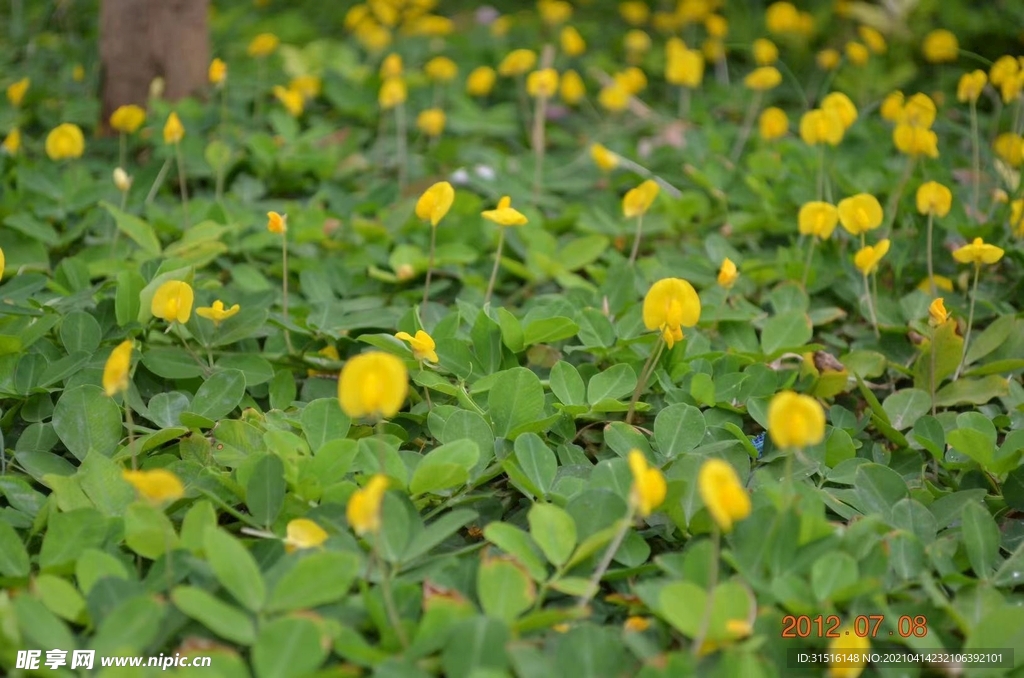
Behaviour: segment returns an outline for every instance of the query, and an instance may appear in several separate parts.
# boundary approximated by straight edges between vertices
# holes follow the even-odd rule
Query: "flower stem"
[[[484,304],[488,304],[490,302],[499,269],[503,248],[505,236],[505,228],[500,226],[499,235],[499,239],[494,264],[489,281],[485,295]]]
[[[125,133],[122,131],[119,136],[119,167],[125,170],[126,158],[126,144],[127,142]]]
[[[972,99],[970,103],[970,114],[972,138],[972,216],[977,221],[980,197],[980,143],[976,99]]]
[[[538,96],[534,115],[532,133],[532,141],[534,156],[533,203],[538,204],[543,178],[543,168],[545,153],[545,128],[547,101],[547,96]]]
[[[624,423],[631,424],[635,411],[635,407],[646,385],[648,380],[653,373],[665,345],[664,337],[659,335],[657,346],[650,354],[642,369],[641,374],[636,387],[632,396]]]
[[[169,170],[170,164],[172,162],[172,158],[168,157],[165,161],[153,183],[144,202],[148,205],[153,201],[160,187],[163,183]]]
[[[407,137],[405,111],[404,104],[400,103],[395,107],[396,125],[396,151],[398,166],[398,184],[400,194],[404,192],[406,182],[407,162],[406,135]]]
[[[936,392],[937,388],[936,377],[936,368],[937,364],[936,349],[936,345],[935,341],[937,334],[938,326],[932,328],[931,343],[929,353],[929,385],[931,408],[931,415],[936,416]]]
[[[809,276],[809,272],[811,268],[813,256],[817,241],[816,237],[812,235],[811,237],[802,278],[802,286],[806,291]]]
[[[587,593],[578,598],[576,608],[582,608],[586,606],[599,590],[600,582],[611,563],[615,555],[622,543],[632,523],[635,513],[635,509],[631,504],[625,518],[622,522],[618,531],[602,557],[587,586]]]
[[[637,216],[637,226],[634,241],[629,260],[630,267],[634,265],[638,255],[642,234],[643,212]]]
[[[917,159],[916,156],[910,156],[907,160],[904,171],[900,179],[896,189],[890,196],[885,209],[885,217],[886,221],[883,238],[888,238],[892,226],[895,220],[897,209],[903,193],[912,175],[915,168]]]
[[[876,338],[880,337],[875,307],[873,298],[870,287],[868,274],[863,276],[864,283],[864,287],[867,298],[868,307],[873,328]]]
[[[429,292],[432,275],[432,271],[435,261],[436,239],[436,227],[432,226],[431,231],[429,254],[428,269],[426,275],[422,302],[422,306],[425,307],[429,298]]]
[[[716,522],[713,528],[712,539],[713,545],[711,559],[708,591],[698,633],[694,638],[692,648],[694,655],[698,657],[709,627],[714,603],[714,591],[717,585],[719,570],[719,559],[721,544],[721,531]]]
[[[690,109],[691,97],[691,93],[689,87],[681,86],[680,88],[678,104],[678,116],[681,120],[688,117]]]
[[[762,96],[762,92],[758,91],[754,95],[751,101],[744,119],[742,128],[730,155],[730,159],[734,164],[738,161],[750,135],[757,114],[760,107]]]
[[[379,533],[375,533],[372,541],[375,560],[381,565],[381,589],[387,615],[403,650],[408,648],[409,642],[396,607],[391,586],[392,568],[386,564],[379,551]]]
[[[179,181],[179,185],[185,219],[185,228],[187,229],[190,224],[187,185],[184,167],[183,156],[179,142],[175,142],[175,152]]]
[[[290,322],[289,313],[289,299],[288,284],[289,276],[288,269],[287,230],[282,235],[282,293],[283,291],[282,304],[283,316],[286,324]],[[294,353],[289,330],[286,326],[284,332],[287,349],[290,354]]]
[[[125,410],[125,425],[128,437],[128,445],[131,458],[131,466],[133,471],[137,469],[137,454],[135,449],[134,432],[134,426],[132,414],[126,391],[123,395],[123,402]]]
[[[933,261],[933,228],[934,216],[933,212],[929,211],[927,223],[926,251],[927,273],[928,273],[930,296],[934,299],[936,296],[936,288],[934,276]]]
[[[176,322],[171,325],[177,329],[177,335],[182,342],[186,350],[189,354],[203,370],[203,372],[209,374],[210,370],[203,362],[188,343],[183,333],[181,324]]]
[[[971,294],[971,299],[969,307],[969,312],[961,360],[953,377],[954,381],[958,379],[964,367],[969,345],[971,335],[976,302],[977,290],[981,265],[980,263],[976,263],[973,279]]]

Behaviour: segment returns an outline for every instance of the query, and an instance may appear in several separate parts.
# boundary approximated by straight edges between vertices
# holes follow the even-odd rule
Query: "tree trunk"
[[[102,127],[107,129],[110,114],[119,106],[129,104],[145,105],[148,99],[150,84],[158,76],[164,78],[164,96],[172,101],[201,91],[205,84],[210,52],[207,23],[209,0],[102,0],[100,16],[100,55],[102,66]]]

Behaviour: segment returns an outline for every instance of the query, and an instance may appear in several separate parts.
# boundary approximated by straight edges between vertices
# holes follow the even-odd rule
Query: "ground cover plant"
[[[367,4],[225,0],[211,6],[208,81],[197,95],[171,100],[158,78],[145,99],[102,114],[94,3],[12,3],[0,12],[11,28],[0,39],[0,422],[0,663],[6,675],[357,676],[1024,676],[1024,284],[1024,139],[1024,7],[1008,2],[570,2],[555,0],[490,7],[425,0],[376,0]],[[171,668],[101,666],[102,658],[175,657]],[[72,668],[73,650],[95,651],[93,669]],[[903,660],[856,655],[897,649]]]

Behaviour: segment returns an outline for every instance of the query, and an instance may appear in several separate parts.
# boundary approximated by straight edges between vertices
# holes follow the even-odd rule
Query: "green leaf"
[[[574,366],[564,361],[559,361],[552,367],[549,378],[549,382],[552,392],[563,405],[585,405],[585,386],[583,380]]]
[[[120,442],[123,430],[121,411],[117,404],[98,387],[88,384],[83,384],[67,390],[62,394],[54,409],[53,416],[53,427],[58,436],[72,454],[80,460],[84,460],[89,453],[93,451],[108,457],[112,455]]]
[[[893,428],[902,431],[912,427],[919,418],[927,413],[931,406],[931,399],[927,391],[910,388],[894,392],[886,398],[882,405]]]
[[[1009,383],[1006,377],[991,375],[980,379],[968,379],[962,377],[956,381],[940,389],[936,395],[936,406],[945,408],[966,405],[982,405],[995,398],[1007,396],[1009,389]]]
[[[544,394],[539,378],[527,368],[517,367],[497,374],[494,384],[488,395],[488,410],[494,424],[495,434],[499,437],[507,437],[516,428],[543,418],[544,414]]]
[[[565,510],[552,504],[545,504],[537,503],[530,508],[527,517],[530,528],[530,535],[539,546],[550,563],[557,567],[562,566],[570,557],[576,545],[577,534],[574,520]]]
[[[816,599],[821,602],[840,602],[832,597],[837,593],[856,584],[859,578],[857,561],[847,553],[837,551],[824,554],[815,561],[811,568],[811,585]]]
[[[142,355],[141,361],[144,366],[158,376],[168,379],[188,379],[198,377],[203,374],[203,369],[185,350],[175,347],[158,347],[151,349],[145,350]]]
[[[559,316],[535,320],[527,325],[524,330],[524,345],[529,346],[542,343],[551,343],[570,338],[576,335],[579,330],[579,326],[569,318]]]
[[[285,470],[281,459],[275,454],[265,454],[256,461],[246,486],[246,504],[253,518],[268,528],[275,521],[283,506],[286,489],[286,484],[284,476]]]
[[[587,400],[589,404],[594,405],[608,399],[614,400],[631,393],[636,388],[637,378],[633,369],[629,364],[620,363],[590,378],[587,391]]]
[[[250,552],[236,539],[220,528],[207,529],[204,535],[204,545],[207,559],[218,581],[241,605],[254,612],[258,612],[262,609],[266,596],[265,585],[256,562]]]
[[[1017,322],[1017,317],[1013,314],[1000,316],[995,320],[972,340],[964,360],[964,365],[971,365],[1004,345],[1012,333]]]
[[[557,472],[558,463],[555,455],[540,436],[534,433],[526,433],[515,439],[514,448],[517,463],[534,487],[545,495],[550,491]]]
[[[1000,544],[1000,531],[994,519],[983,505],[972,502],[964,506],[962,516],[961,537],[966,549],[968,558],[975,573],[979,578],[989,578],[998,561]]]
[[[508,659],[505,650],[511,639],[509,627],[500,620],[477,616],[460,622],[452,628],[446,645],[441,654],[441,665],[442,673],[449,678],[494,677],[507,675]]]
[[[39,566],[42,571],[64,572],[72,570],[77,559],[88,548],[101,546],[107,535],[108,521],[99,512],[91,508],[84,508],[76,510],[58,513],[51,515],[43,539],[39,557]]]
[[[479,459],[479,448],[473,440],[461,439],[439,446],[427,454],[417,465],[410,483],[410,491],[414,496],[429,493],[435,493],[465,484],[469,478],[469,474]]]
[[[864,514],[877,513],[888,519],[891,514],[893,506],[900,500],[908,496],[907,484],[900,475],[888,467],[880,464],[868,463],[858,467],[855,473],[855,491],[860,503],[859,507]]]
[[[190,408],[190,412],[214,421],[225,417],[233,411],[240,403],[245,393],[246,383],[242,371],[229,369],[217,372],[204,382],[197,391]]]
[[[90,352],[95,352],[99,346],[102,336],[102,331],[98,322],[90,314],[80,311],[74,311],[65,316],[61,323],[60,334],[62,343],[69,354],[81,351]]]
[[[271,593],[267,606],[267,612],[287,612],[295,610],[313,608],[340,600],[345,596],[359,572],[361,561],[355,554],[346,552],[320,552],[305,555],[290,569],[278,579]]]
[[[502,340],[505,346],[514,353],[522,351],[525,347],[525,341],[523,329],[518,319],[509,311],[502,306],[497,309],[498,322],[501,332]]]
[[[427,554],[430,550],[450,537],[467,524],[476,519],[478,514],[474,511],[467,509],[457,509],[447,513],[414,535],[403,556],[403,560],[408,562]]]
[[[241,610],[216,598],[205,590],[192,586],[178,586],[171,593],[171,599],[175,606],[184,613],[226,640],[245,646],[251,645],[255,640],[256,635],[255,626],[250,616]]]
[[[323,662],[327,655],[327,648],[321,643],[321,630],[314,622],[308,619],[296,617],[283,617],[270,622],[262,626],[253,646],[252,661],[257,678],[286,678],[310,674]]]
[[[485,539],[498,547],[503,551],[516,559],[529,573],[534,580],[543,582],[547,577],[547,569],[539,553],[539,549],[528,533],[518,527],[507,523],[495,521],[487,525],[483,532]]]
[[[330,441],[347,437],[351,424],[351,419],[341,410],[338,398],[322,398],[313,401],[306,405],[300,417],[302,428],[311,451],[315,454],[325,444]]]
[[[8,577],[24,577],[29,574],[30,563],[27,549],[15,530],[8,522],[0,519],[0,575]]]
[[[674,404],[662,409],[655,418],[654,427],[654,438],[661,454],[670,459],[696,448],[704,438],[706,427],[706,422],[703,414],[698,408],[685,404]]]
[[[65,648],[72,649],[78,647],[74,636],[63,622],[35,597],[27,595],[20,595],[13,598],[12,605],[25,645],[40,648]],[[96,647],[90,642],[90,648]]]
[[[497,557],[485,559],[480,565],[477,574],[477,594],[484,612],[489,616],[509,623],[531,607],[536,597],[536,588],[534,582],[524,568],[512,559]]]
[[[133,654],[140,654],[154,642],[162,627],[167,606],[148,594],[128,598],[109,611],[106,617],[100,622],[96,632],[90,642],[90,647],[96,650],[97,655],[108,655],[120,653]]]
[[[997,431],[989,418],[977,412],[968,412],[958,415],[956,420],[957,428],[951,431],[947,437],[948,443],[957,451],[969,457],[986,469],[991,468],[996,450]]]
[[[101,201],[100,205],[108,211],[114,218],[118,229],[129,237],[144,251],[153,257],[159,256],[161,252],[160,243],[153,228],[147,223],[135,216],[122,211],[108,202]]]
[[[784,351],[797,349],[808,343],[813,336],[813,327],[810,319],[804,311],[792,310],[779,313],[769,318],[762,331],[761,340],[762,350],[766,356],[773,356]]]
[[[81,623],[85,621],[86,606],[84,598],[70,581],[63,578],[48,574],[41,574],[34,579],[33,584],[34,591],[47,608],[60,617],[74,623]]]
[[[155,560],[166,553],[169,549],[175,548],[178,540],[171,522],[161,510],[145,502],[137,501],[130,505],[125,513],[124,520],[125,543],[134,552],[148,559]]]

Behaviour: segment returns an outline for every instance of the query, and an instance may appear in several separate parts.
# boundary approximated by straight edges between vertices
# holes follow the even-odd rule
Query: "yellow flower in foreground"
[[[979,237],[974,239],[972,243],[962,246],[953,252],[953,256],[956,261],[960,263],[973,263],[978,266],[982,264],[993,264],[999,261],[1004,254],[1004,250],[996,246],[984,243],[983,239]]]
[[[415,337],[405,332],[400,332],[396,333],[395,337],[410,344],[410,347],[416,360],[425,360],[434,363],[438,363],[438,357],[436,351],[436,345],[433,339],[428,333],[423,330],[417,330]]]
[[[894,144],[900,152],[910,156],[927,156],[933,158],[938,158],[937,137],[936,132],[925,128],[903,124],[898,124],[894,130],[893,135]]]
[[[890,248],[890,240],[884,239],[873,246],[869,245],[863,247],[855,254],[854,261],[855,265],[865,277],[872,274],[877,268],[882,258],[886,255]]]
[[[138,130],[145,121],[146,117],[146,111],[139,106],[132,104],[119,106],[111,115],[109,121],[112,128],[119,132],[131,134]]]
[[[574,105],[578,103],[582,100],[586,93],[586,88],[582,77],[574,70],[570,69],[565,72],[560,79],[559,92],[561,98],[567,105]]]
[[[631,95],[637,94],[646,88],[648,83],[646,76],[640,68],[632,66],[616,74],[614,77],[615,82],[625,91]]]
[[[288,89],[298,92],[306,100],[310,100],[316,98],[320,94],[322,87],[322,83],[319,77],[312,75],[301,75],[292,79],[289,84]]]
[[[653,284],[644,299],[642,315],[645,326],[648,330],[660,330],[669,350],[673,347],[674,343],[683,339],[682,327],[694,327],[699,320],[701,311],[700,299],[692,285],[688,281],[678,278],[664,278]]]
[[[529,95],[536,98],[550,98],[557,93],[559,79],[558,72],[552,68],[547,68],[535,71],[529,74],[526,81],[526,88]]]
[[[571,18],[573,9],[571,4],[565,0],[540,0],[537,4],[538,12],[545,24],[552,26],[556,26],[561,24]]]
[[[752,45],[752,51],[755,62],[760,66],[769,66],[773,64],[778,60],[779,54],[777,46],[770,40],[763,38],[757,38]]]
[[[5,266],[6,262],[5,259],[5,255],[1,247],[0,250],[0,280],[2,280],[5,270]]]
[[[823,240],[829,239],[838,222],[838,212],[836,207],[827,202],[819,201],[811,201],[801,206],[798,215],[798,230],[801,235],[811,235]]]
[[[221,322],[237,314],[240,310],[240,305],[236,304],[226,309],[222,300],[215,300],[210,307],[200,307],[196,309],[197,315],[212,321],[217,327]]]
[[[881,225],[883,218],[883,212],[881,204],[873,195],[862,193],[841,200],[837,207],[839,220],[844,229],[855,236],[877,228]]]
[[[881,54],[887,52],[887,45],[884,36],[877,30],[871,27],[864,25],[858,26],[858,33],[861,39],[871,52],[877,54]]]
[[[314,521],[304,518],[298,518],[290,521],[287,525],[284,543],[286,552],[293,552],[298,549],[306,549],[318,547],[328,539],[328,533]]]
[[[981,94],[987,82],[988,77],[984,71],[979,69],[968,73],[964,73],[959,80],[957,88],[957,99],[961,102],[973,102],[977,100]]]
[[[214,58],[209,65],[208,70],[208,79],[210,83],[215,86],[223,85],[227,77],[227,65],[221,58]]]
[[[633,480],[630,493],[630,503],[641,517],[649,516],[655,509],[663,503],[667,490],[667,486],[664,476],[660,470],[649,466],[646,458],[640,450],[632,449],[627,457]]]
[[[644,25],[647,22],[650,14],[650,10],[647,4],[641,0],[628,0],[618,5],[618,10],[621,17],[628,23],[634,26]]]
[[[1022,66],[1018,59],[1010,55],[1005,55],[1000,57],[994,62],[989,71],[989,79],[994,87],[1000,87],[1008,80],[1017,76]]]
[[[181,281],[169,281],[162,284],[156,291],[152,299],[151,308],[152,315],[168,322],[175,322],[186,323],[190,317],[194,298],[194,294],[190,285]]]
[[[84,151],[85,143],[82,131],[77,125],[70,123],[64,123],[51,130],[45,141],[45,149],[48,156],[52,160],[71,159],[80,157]]]
[[[598,98],[598,102],[602,107],[610,112],[619,112],[628,107],[631,95],[618,81],[611,84],[604,86],[599,93]]]
[[[275,85],[272,90],[274,95],[282,104],[291,116],[297,118],[303,114],[304,110],[305,101],[303,96],[300,92],[280,85]]]
[[[816,62],[819,67],[824,70],[829,71],[833,70],[838,67],[841,59],[840,53],[836,50],[831,48],[827,48],[818,52],[816,56]]]
[[[850,63],[855,66],[860,66],[866,64],[870,57],[870,51],[864,44],[854,41],[850,41],[845,46],[845,50],[846,56]]]
[[[582,55],[586,50],[586,44],[583,38],[577,29],[572,26],[566,26],[561,30],[560,37],[560,43],[563,53],[570,57],[574,57]]]
[[[415,213],[418,218],[429,221],[435,228],[448,212],[453,204],[455,194],[452,185],[445,180],[434,184],[425,191],[418,200],[415,209]]]
[[[484,218],[505,227],[514,226],[519,226],[528,223],[527,218],[517,210],[511,207],[511,198],[508,196],[503,196],[499,201],[497,208],[494,210],[488,210],[481,213]]]
[[[932,326],[937,326],[943,324],[950,318],[950,314],[945,307],[943,298],[939,297],[933,300],[929,306],[929,321]]]
[[[802,448],[819,443],[824,439],[825,429],[825,414],[820,404],[814,398],[788,390],[784,390],[775,395],[769,403],[768,414],[768,431],[775,446],[781,448]]]
[[[918,189],[916,195],[916,204],[918,212],[924,215],[930,214],[937,217],[944,217],[950,212],[952,201],[952,194],[949,188],[935,181],[929,181],[922,184]]]
[[[1002,161],[1015,168],[1020,166],[1024,160],[1024,138],[1020,135],[1010,132],[1006,132],[997,136],[993,143],[993,151]]]
[[[739,274],[735,264],[727,256],[722,263],[717,276],[717,281],[720,286],[726,289],[730,289],[738,278]]]
[[[705,60],[712,63],[717,63],[721,61],[725,58],[726,52],[724,42],[718,39],[710,38],[701,43],[701,52]]]
[[[280,42],[278,37],[271,33],[261,33],[254,37],[247,47],[247,55],[259,58],[268,56],[276,50]]]
[[[458,74],[458,65],[451,59],[444,56],[438,56],[429,60],[424,66],[424,71],[428,78],[437,82],[447,82],[453,80]]]
[[[123,478],[133,486],[142,498],[156,505],[174,501],[184,496],[184,486],[178,477],[173,473],[165,469],[159,469],[133,471],[125,469],[122,473]]]
[[[346,515],[349,524],[356,534],[376,533],[381,528],[381,510],[383,499],[389,484],[388,478],[382,474],[375,474],[369,481],[366,486],[353,492],[347,504]]]
[[[166,144],[177,144],[182,140],[185,134],[185,130],[177,113],[172,111],[169,115],[165,123],[163,130],[163,137]]]
[[[648,179],[626,193],[622,201],[623,212],[626,219],[643,215],[648,210],[660,191],[658,184],[654,180]]]
[[[670,84],[687,87],[693,89],[700,86],[703,79],[705,64],[704,56],[699,50],[684,49],[670,54],[666,66],[665,78]]]
[[[440,136],[444,129],[446,124],[446,116],[443,110],[439,108],[431,108],[420,112],[417,117],[416,124],[418,129],[424,134],[430,137],[435,137]]]
[[[642,30],[638,29],[632,29],[626,33],[623,40],[623,44],[626,51],[634,58],[641,56],[650,50],[652,42],[650,36]]]
[[[757,91],[765,91],[773,89],[780,84],[782,79],[781,74],[774,66],[762,66],[749,73],[744,79],[744,85],[749,89]]]
[[[408,390],[408,373],[403,361],[392,355],[380,352],[368,352],[356,356],[348,360],[341,371],[338,387],[338,395],[342,410],[351,418],[359,418],[368,416],[379,417],[390,417],[397,413],[404,403]]]
[[[1013,232],[1016,237],[1024,237],[1024,199],[1019,199],[1011,202],[1011,210],[1010,225]]]
[[[821,104],[821,109],[825,111],[831,111],[838,117],[845,130],[850,128],[857,118],[858,114],[856,107],[846,94],[839,92],[832,92],[824,97]]]
[[[610,171],[619,165],[619,156],[602,145],[597,143],[593,143],[590,148],[590,153],[593,160],[598,167],[604,171]]]
[[[869,639],[858,635],[851,629],[847,627],[839,630],[837,636],[829,641],[828,650],[835,660],[830,663],[827,674],[828,678],[858,678],[863,671],[866,664],[866,654],[871,648]]]
[[[959,47],[957,38],[951,31],[944,29],[936,29],[926,35],[922,44],[922,52],[926,60],[932,63],[952,62],[957,60]]]
[[[772,141],[783,137],[788,133],[789,125],[789,121],[787,115],[781,108],[775,107],[768,107],[760,114],[758,122],[759,135],[765,141]]]
[[[402,57],[396,53],[391,53],[382,60],[379,70],[379,74],[382,79],[401,76],[403,72],[403,64]]]
[[[885,97],[880,106],[880,114],[883,119],[892,122],[896,122],[900,120],[903,115],[904,101],[904,94],[900,91],[894,91]]]
[[[378,102],[382,109],[388,110],[397,106],[405,102],[407,98],[407,88],[404,79],[399,76],[385,78],[381,86],[378,95]]]
[[[785,33],[798,31],[799,25],[799,13],[795,6],[791,3],[784,0],[773,3],[766,8],[765,13],[765,21],[768,30],[773,33]]]
[[[493,68],[486,66],[480,66],[473,70],[467,78],[466,85],[466,90],[469,95],[478,97],[488,95],[493,88],[496,78],[496,73]]]
[[[833,110],[814,109],[802,114],[799,128],[801,139],[808,145],[816,145],[827,144],[835,146],[841,142],[845,133],[845,128],[839,115]]]
[[[721,39],[727,35],[729,26],[727,19],[719,14],[710,14],[704,19],[705,29],[710,37]],[[698,2],[685,2],[680,5],[681,12],[685,15],[687,20],[694,21],[699,21],[701,10],[701,5],[707,6],[710,3]]]
[[[624,630],[634,632],[642,632],[647,630],[650,626],[650,620],[647,618],[639,616],[629,616],[624,624]]]
[[[509,53],[500,63],[497,70],[500,75],[505,76],[518,76],[522,75],[533,68],[537,59],[536,53],[528,49],[516,49]]]
[[[7,87],[6,92],[7,97],[10,103],[14,107],[19,107],[30,85],[30,79],[26,77],[13,83]]]
[[[900,111],[901,115],[896,121],[901,124],[929,129],[935,121],[937,110],[936,104],[928,95],[919,92],[907,99]]]
[[[129,374],[133,348],[133,342],[129,339],[121,343],[112,351],[105,364],[102,379],[103,388],[108,397],[126,391],[129,386]]]
[[[749,516],[751,511],[751,503],[750,498],[731,464],[718,458],[710,458],[701,465],[698,477],[698,487],[702,500],[715,522],[722,531],[727,532],[731,530],[734,523]]]
[[[0,147],[2,147],[3,151],[12,156],[17,154],[20,148],[21,142],[21,136],[20,131],[14,127],[4,139]]]
[[[267,213],[268,221],[267,226],[267,230],[276,234],[282,234],[287,232],[287,214],[283,215],[279,213],[272,211]]]

